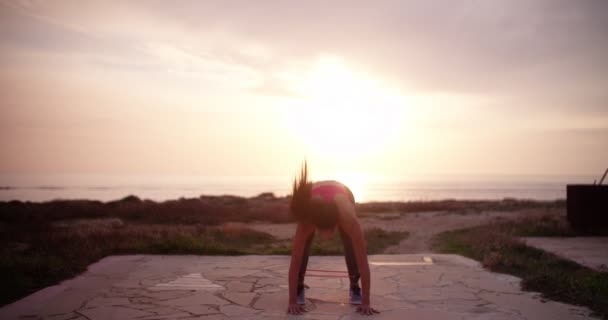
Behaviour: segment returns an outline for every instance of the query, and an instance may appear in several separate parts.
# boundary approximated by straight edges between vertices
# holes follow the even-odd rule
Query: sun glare
[[[296,81],[293,88],[301,98],[291,102],[288,108],[290,126],[296,133],[311,149],[325,157],[354,157],[366,155],[383,147],[395,137],[404,117],[405,100],[374,79],[362,73],[358,73],[349,68],[340,58],[327,57],[319,60],[315,66]]]
[[[336,180],[346,185],[350,189],[354,196],[357,202],[362,202],[370,200],[368,192],[369,184],[369,178],[363,174],[355,173],[339,173],[333,178]]]

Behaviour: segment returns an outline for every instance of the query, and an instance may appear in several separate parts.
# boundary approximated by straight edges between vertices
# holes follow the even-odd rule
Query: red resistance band
[[[307,271],[317,272],[336,273],[340,273],[340,275],[322,274],[307,274],[307,276],[315,277],[319,277],[338,278],[349,278],[349,276],[347,275],[342,275],[345,273],[349,273],[346,271],[339,271],[329,270],[311,269],[307,269]]]

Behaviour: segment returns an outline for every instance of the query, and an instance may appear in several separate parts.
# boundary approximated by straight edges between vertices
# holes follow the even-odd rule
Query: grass
[[[480,261],[484,267],[496,272],[506,273],[522,278],[522,289],[527,290],[541,292],[546,298],[572,304],[587,306],[602,318],[608,319],[608,273],[593,270],[568,260],[563,259],[552,254],[526,245],[516,238],[522,236],[562,236],[575,235],[564,222],[561,217],[544,217],[537,218],[527,218],[518,222],[498,223],[442,233],[435,238],[433,242],[434,249],[440,252],[458,254]]]

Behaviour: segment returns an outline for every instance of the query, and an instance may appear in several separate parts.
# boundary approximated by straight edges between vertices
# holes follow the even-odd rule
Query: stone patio
[[[306,281],[310,288],[306,291],[308,312],[301,316],[286,315],[287,299],[287,274],[289,256],[155,256],[139,255],[108,257],[90,266],[87,272],[62,284],[41,290],[0,310],[0,319],[52,319],[56,320],[77,319],[143,319],[350,319],[369,318],[356,314],[355,307],[348,304],[348,281],[341,272],[325,272],[346,270],[343,257],[311,257],[309,268],[323,271],[310,271]],[[489,272],[480,267],[477,262],[455,255],[426,254],[422,255],[381,255],[369,256],[372,273],[372,306],[381,311],[375,319],[589,319],[589,309],[541,299],[538,294],[520,291],[518,278]]]

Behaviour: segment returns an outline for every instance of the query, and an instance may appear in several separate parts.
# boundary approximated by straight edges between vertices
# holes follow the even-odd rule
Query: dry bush
[[[565,208],[565,201],[561,200],[551,201],[541,201],[510,199],[500,200],[452,200],[430,201],[389,202],[380,202],[358,203],[357,206],[358,212],[398,212],[402,213],[413,212],[446,211],[461,213],[478,213],[484,211],[513,211],[528,208],[544,209],[561,208]]]
[[[233,222],[229,222],[221,225],[219,228],[224,235],[228,237],[235,238],[236,238],[242,235],[247,229],[248,232],[249,228],[248,230],[243,223]]]

